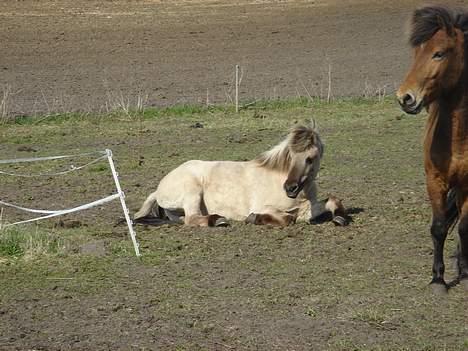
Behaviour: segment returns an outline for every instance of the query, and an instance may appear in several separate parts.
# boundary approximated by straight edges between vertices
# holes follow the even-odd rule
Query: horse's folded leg
[[[349,218],[346,213],[346,211],[343,205],[341,200],[340,200],[334,196],[330,196],[325,205],[327,209],[331,211],[333,218],[332,217],[332,222],[337,226],[345,226],[349,224]]]
[[[207,216],[208,224],[208,226],[213,227],[226,227],[230,225],[228,221],[225,217],[216,214],[212,214]]]
[[[337,215],[333,217],[332,222],[337,226],[345,226],[349,224],[347,219],[345,217]]]
[[[312,204],[312,209],[311,211],[312,213],[311,217],[309,221],[310,224],[320,224],[332,220],[332,213],[326,208],[326,204],[328,200],[328,199],[320,201],[319,201]]]
[[[250,224],[256,224],[257,216],[258,215],[254,213],[250,213],[248,217],[246,218],[244,222]]]
[[[228,221],[225,217],[220,217],[215,221],[214,226],[217,227],[226,227],[230,226],[230,223]]]
[[[292,215],[288,214],[278,214],[274,215],[269,213],[252,213],[246,218],[245,223],[248,223],[258,225],[264,225],[281,226],[283,227],[295,223],[296,217]]]
[[[288,226],[296,223],[297,216],[287,214],[284,218],[285,225]]]

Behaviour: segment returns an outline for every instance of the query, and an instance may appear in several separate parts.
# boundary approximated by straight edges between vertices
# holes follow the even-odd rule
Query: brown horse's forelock
[[[410,38],[410,44],[414,47],[416,47],[427,41],[440,29],[445,29],[450,35],[454,28],[460,28],[467,36],[468,26],[468,15],[465,10],[448,8],[443,6],[430,6],[415,10],[413,15]]]

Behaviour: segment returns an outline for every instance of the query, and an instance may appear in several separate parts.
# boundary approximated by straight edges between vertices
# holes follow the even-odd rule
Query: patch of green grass
[[[58,254],[64,252],[65,246],[64,240],[54,234],[48,233],[42,230],[17,227],[10,227],[0,231],[0,256],[9,257],[18,257],[25,256],[34,257],[51,254]]]
[[[53,124],[51,125],[61,124],[67,122],[71,122],[76,123],[84,119],[88,118],[92,118],[89,113],[84,113],[75,112],[71,113],[56,113],[48,115],[42,116],[18,116],[12,119],[8,122],[19,125],[36,125]]]
[[[100,172],[109,171],[109,166],[107,164],[103,164],[101,165],[90,167],[90,171],[93,172]]]
[[[25,125],[59,125],[65,123],[79,123],[85,121],[96,123],[119,120],[123,120],[132,121],[150,119],[172,117],[187,117],[221,113],[231,115],[235,115],[235,111],[233,105],[220,105],[208,106],[196,104],[184,104],[167,107],[159,108],[153,107],[127,112],[112,111],[98,114],[74,112],[68,113],[56,113],[44,116],[18,116],[3,123],[6,125],[10,124]],[[257,100],[244,103],[241,107],[241,113],[258,110],[262,111],[266,110],[271,111],[296,109],[299,108],[323,108],[327,106],[333,109],[340,108],[351,105],[358,106],[366,106],[378,104],[385,104],[393,101],[393,97],[388,97],[379,101],[372,98],[352,97],[354,98],[342,98],[334,100],[330,103],[320,99],[311,99],[303,97],[298,98]]]
[[[6,230],[0,233],[0,256],[15,257],[21,256],[24,252],[23,245],[25,241],[22,232],[21,234],[16,230]]]

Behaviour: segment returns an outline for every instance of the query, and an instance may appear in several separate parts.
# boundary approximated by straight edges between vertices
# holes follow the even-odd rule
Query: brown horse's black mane
[[[454,9],[442,6],[428,6],[416,10],[413,15],[412,20],[412,25],[409,43],[414,47],[418,46],[427,41],[440,29],[445,29],[450,35],[454,28],[458,28],[462,30],[467,37],[468,33],[468,13],[466,10],[458,9]]]

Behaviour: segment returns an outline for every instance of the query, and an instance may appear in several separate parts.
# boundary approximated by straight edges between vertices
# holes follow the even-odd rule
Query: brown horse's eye
[[[314,159],[311,157],[307,157],[306,160],[307,165],[308,164],[312,164]]]
[[[433,60],[439,61],[445,58],[446,55],[445,52],[442,51],[438,51],[434,53],[432,57]]]

